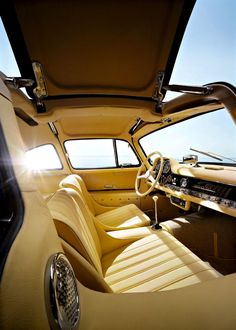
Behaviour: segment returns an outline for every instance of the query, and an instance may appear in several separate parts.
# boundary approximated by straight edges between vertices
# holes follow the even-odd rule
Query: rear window
[[[127,141],[112,139],[82,139],[78,140],[69,140],[64,143],[66,151],[69,157],[72,167],[76,169],[86,169],[107,168],[126,167],[130,167],[139,166],[139,161],[131,146]]]
[[[35,170],[57,170],[62,169],[62,164],[55,148],[52,144],[47,144],[35,148],[30,150],[26,152],[27,161],[27,165],[30,169]]]

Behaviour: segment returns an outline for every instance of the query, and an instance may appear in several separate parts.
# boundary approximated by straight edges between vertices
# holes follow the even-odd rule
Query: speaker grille
[[[51,327],[54,329],[74,329],[77,327],[80,313],[79,298],[75,276],[72,267],[67,259],[64,254],[60,253],[50,258],[47,269],[46,274],[46,293],[49,318]]]

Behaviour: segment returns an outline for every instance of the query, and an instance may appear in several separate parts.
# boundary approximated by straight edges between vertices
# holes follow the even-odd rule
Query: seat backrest
[[[83,180],[80,176],[75,174],[71,174],[62,180],[59,185],[61,189],[62,188],[71,188],[77,191],[81,196],[84,200],[84,201],[88,206],[93,215],[95,215],[95,209],[93,203],[92,198],[88,191],[86,186]]]
[[[75,249],[93,265],[100,274],[102,274],[101,261],[100,263],[101,255],[101,246],[97,231],[94,224],[93,216],[89,209],[86,206],[80,194],[73,189],[69,188],[62,188],[55,193],[48,202],[48,206],[54,220],[59,236]]]

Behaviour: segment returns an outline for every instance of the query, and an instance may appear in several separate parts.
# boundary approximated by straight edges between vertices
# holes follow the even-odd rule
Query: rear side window
[[[30,150],[26,152],[27,161],[27,165],[30,169],[35,170],[57,170],[62,169],[62,164],[55,148],[52,144],[47,144],[35,148]]]
[[[112,139],[82,139],[80,140],[69,140],[64,143],[66,151],[68,154],[72,167],[76,169],[86,169],[107,168],[126,167],[130,167],[139,166],[139,161],[136,155],[131,147],[127,141]]]

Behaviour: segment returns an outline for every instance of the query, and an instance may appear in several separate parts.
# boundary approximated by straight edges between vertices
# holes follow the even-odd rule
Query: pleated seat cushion
[[[129,204],[104,213],[97,216],[96,217],[97,220],[107,226],[114,227],[116,227],[120,229],[131,228],[144,226],[148,226],[150,224],[150,220],[148,216],[144,213],[134,204]]]
[[[130,204],[119,207],[114,208],[102,206],[96,202],[88,191],[86,186],[83,180],[79,175],[71,174],[62,180],[59,185],[62,188],[67,188],[74,189],[81,197],[91,212],[103,226],[106,231],[123,229],[141,227],[150,225],[150,218],[143,212],[134,204]]]
[[[180,242],[168,233],[163,231],[158,231],[154,234],[150,235],[124,247],[114,251],[104,256],[101,261],[102,265],[104,279],[114,292],[148,292],[175,289],[216,278],[220,276],[210,265],[202,261]]]

